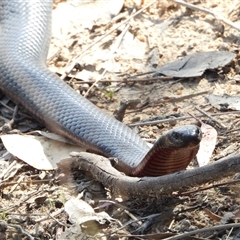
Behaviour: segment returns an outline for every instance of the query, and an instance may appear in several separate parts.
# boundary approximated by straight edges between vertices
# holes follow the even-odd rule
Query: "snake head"
[[[182,148],[189,148],[197,146],[200,142],[202,138],[202,132],[200,128],[198,126],[194,125],[187,125],[183,126],[177,127],[173,129],[162,135],[162,136],[159,140],[162,138],[161,143],[164,144],[165,147]]]
[[[141,177],[144,176],[159,176],[168,174],[176,172],[185,169],[193,158],[195,157],[198,151],[200,142],[202,137],[202,133],[200,128],[194,125],[185,125],[173,129],[169,131],[164,134],[158,139],[140,164],[132,171],[132,175]]]

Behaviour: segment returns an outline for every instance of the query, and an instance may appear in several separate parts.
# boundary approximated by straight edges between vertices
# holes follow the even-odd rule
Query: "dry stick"
[[[220,126],[225,129],[228,128],[226,126],[217,120],[207,113],[199,108],[200,107],[195,107],[195,109],[202,113],[204,115],[211,119],[211,120],[215,122]]]
[[[227,236],[226,240],[229,240],[230,235],[231,235],[234,228],[231,228]],[[234,236],[234,238],[235,238],[235,237]]]
[[[158,177],[145,177],[139,178],[126,176],[115,169],[107,158],[93,154],[83,152],[72,154],[73,158],[68,159],[65,161],[71,161],[75,167],[79,167],[80,169],[88,172],[98,181],[108,188],[115,194],[119,194],[128,198],[140,196],[145,196],[160,197],[170,195],[174,192],[183,190],[190,187],[196,187],[209,182],[219,180],[234,174],[240,172],[240,154],[235,156],[227,157],[221,159],[216,162],[197,168],[178,172]]]
[[[173,240],[184,239],[189,236],[196,234],[205,232],[209,231],[220,230],[232,228],[236,227],[240,227],[240,223],[232,223],[234,224],[229,224],[219,225],[211,227],[205,228],[200,229],[185,233],[177,235],[178,236],[167,237],[169,238],[164,238],[164,240]]]
[[[120,21],[122,19],[128,17],[129,14],[128,11],[124,11],[126,12],[120,13],[113,18],[112,17],[111,21],[105,26],[108,27],[113,24]]]
[[[20,184],[21,182],[22,184],[22,182],[25,177],[24,175],[20,175],[20,176],[16,184],[14,184],[10,190],[9,192],[8,190],[8,194],[12,194],[15,190]]]
[[[129,75],[129,78],[133,78],[141,76],[151,74],[156,72],[154,71],[148,71],[150,72],[146,72],[135,74],[131,76],[129,73],[128,77]],[[126,73],[122,73],[122,75],[126,75]],[[172,76],[171,78],[173,78]]]
[[[9,110],[13,112],[13,115],[16,110],[15,106],[14,108],[13,108],[9,106],[2,101],[0,101],[0,105],[1,105]],[[24,117],[29,119],[31,117],[29,115],[19,112],[18,113],[20,117]],[[4,119],[6,119],[1,116],[0,117]]]
[[[2,101],[0,101],[0,103],[1,105],[9,110],[11,110],[13,113],[15,111],[15,107],[14,109],[10,107]]]
[[[185,116],[181,117],[168,119],[165,119],[152,121],[140,122],[138,123],[128,124],[128,126],[133,127],[137,126],[154,125],[167,122],[175,121],[179,121],[189,119],[193,117],[190,116]],[[211,115],[214,116],[224,115],[235,114],[240,114],[240,111],[231,111],[233,112],[216,113]],[[203,114],[199,114],[201,115],[196,115],[197,119],[198,118],[206,116]]]
[[[59,48],[57,52],[56,52],[51,56],[47,59],[47,65],[49,65],[52,60],[56,57],[60,55],[61,51],[61,48]]]
[[[111,234],[116,233],[120,230],[124,229],[131,224],[135,223],[140,220],[142,221],[143,220],[155,217],[162,215],[162,213],[156,213],[158,214],[153,214],[143,217],[140,218],[135,220],[130,220],[126,223],[123,226],[121,223],[121,227],[116,230],[112,232],[113,233]],[[125,237],[140,237],[141,240],[142,238],[141,239],[142,235],[124,235],[126,234],[120,236]],[[146,236],[150,236],[154,235],[154,236],[157,234],[149,234],[147,235],[143,235]]]
[[[17,104],[14,108],[12,119],[8,122],[3,125],[0,129],[1,129],[2,133],[7,133],[11,131],[15,122],[16,122],[16,116],[18,113],[18,106]]]
[[[225,182],[215,184],[211,184],[210,186],[205,187],[201,187],[195,190],[188,191],[186,192],[182,192],[178,194],[174,195],[177,196],[181,196],[188,195],[199,192],[213,188],[219,187],[232,184],[235,184],[240,182],[240,179],[236,179],[238,180],[233,180]]]
[[[124,21],[117,26],[115,27],[110,31],[104,35],[96,41],[91,44],[85,49],[75,58],[74,63],[70,66],[68,71],[66,71],[66,73],[61,76],[61,79],[65,79],[66,76],[70,73],[77,63],[79,63],[80,58],[91,48],[107,36],[116,30],[121,26],[125,24],[131,20],[133,18],[146,9],[158,1],[155,0],[154,1],[148,4],[144,7],[132,15],[130,16]]]
[[[231,4],[231,8],[228,12],[228,15],[231,15],[234,10],[238,9],[238,6],[237,5],[239,4],[239,0],[235,0],[233,4]]]
[[[5,181],[8,181],[4,179],[6,178],[8,179],[6,176],[11,173],[17,164],[17,161],[15,160],[6,168],[8,169],[4,169],[1,173],[0,175],[1,183],[0,181],[0,186],[1,188],[1,184]]]
[[[165,80],[163,81],[171,80],[174,78],[172,77],[168,77],[163,76],[159,77],[144,78],[140,79],[133,79],[129,78],[118,80],[114,80],[108,79],[110,80],[104,79],[99,80],[97,81],[103,83],[116,82],[124,83],[133,82],[145,82],[154,81]],[[94,80],[84,81],[78,80],[74,80],[74,82],[80,84],[84,84],[88,83],[89,84],[97,82]]]
[[[59,209],[50,214],[47,213],[47,216],[44,216],[38,219],[35,219],[36,224],[37,223],[48,220],[49,218],[53,218],[58,215],[62,213],[63,211],[64,213],[64,208],[60,208],[62,209]],[[59,224],[64,225],[62,226],[66,226],[66,223],[65,225],[59,222]]]
[[[125,209],[124,212],[133,220],[140,226],[143,224],[141,220],[134,216],[132,213]]]
[[[130,210],[130,208],[121,204],[118,202],[116,202],[111,200],[107,200],[103,199],[105,200],[100,200],[97,202],[102,203],[110,203],[117,206],[122,209],[125,210]],[[94,210],[98,210],[102,207],[97,206],[99,207],[95,207]]]
[[[186,1],[178,0],[171,0],[174,2],[178,4],[182,5],[191,9],[201,11],[205,13],[209,14],[213,16],[218,20],[223,22],[228,25],[238,30],[239,32],[240,30],[240,28],[235,24],[231,21],[223,17],[218,14],[217,14],[214,12],[204,8],[195,6],[195,5],[188,3],[184,2]]]
[[[16,216],[14,215],[19,216],[29,216],[29,213],[21,213],[11,212],[7,212],[7,215],[11,215]],[[45,213],[31,213],[31,216],[41,216],[45,215]]]
[[[14,206],[10,206],[6,209],[0,209],[0,213],[2,212],[6,212],[10,210],[20,206],[26,203],[29,199],[37,194],[39,195],[44,191],[35,190],[35,191],[31,193],[26,197],[22,200],[21,200],[13,205]]]
[[[240,131],[240,128],[235,128],[237,129],[233,129],[225,132],[226,134],[237,131]]]
[[[156,104],[151,104],[144,107],[140,108],[139,109],[127,112],[128,113],[132,113],[142,111],[142,110],[147,108],[159,106],[160,104],[170,102],[175,103],[173,102],[178,102],[191,98],[201,95],[208,93],[210,91],[202,91],[204,92],[200,92],[192,94],[191,94],[184,96],[176,98],[175,97],[167,99],[164,99],[158,100]]]
[[[34,184],[41,183],[48,183],[54,179],[43,179],[41,180],[29,180],[21,181],[21,183],[30,183]],[[13,185],[18,184],[18,180],[16,183],[16,181],[10,182],[5,182],[8,180],[3,180],[5,181],[1,181],[0,186],[1,189],[5,188],[5,187]]]

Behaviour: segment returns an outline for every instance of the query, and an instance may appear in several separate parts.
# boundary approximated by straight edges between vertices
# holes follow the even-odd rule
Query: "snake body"
[[[46,67],[46,59],[50,42],[51,34],[51,26],[52,0],[37,1],[39,0],[0,0],[0,90],[9,97],[12,101],[25,107],[35,119],[44,124],[48,129],[65,137],[78,144],[99,152],[107,156],[117,157],[118,161],[117,168],[129,175],[136,176],[157,176],[177,171],[185,168],[196,154],[201,137],[201,133],[198,127],[193,125],[188,125],[174,129],[161,136],[152,148],[133,131],[128,127],[99,109],[89,101],[77,93]]]

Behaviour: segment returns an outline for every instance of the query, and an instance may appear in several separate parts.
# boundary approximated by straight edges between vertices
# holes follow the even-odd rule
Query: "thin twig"
[[[38,194],[38,195],[42,194],[43,191],[41,190],[42,191],[36,190],[35,190],[32,192],[22,200],[21,200],[13,205],[14,206],[10,206],[6,209],[0,209],[0,212],[4,212],[2,211],[6,212],[9,211],[18,207],[18,208],[22,205],[24,204],[31,198]]]
[[[157,103],[150,104],[146,106],[139,108],[135,110],[126,112],[127,113],[133,113],[138,112],[144,110],[142,109],[150,108],[162,105],[162,103],[166,103],[169,102],[173,103],[182,101],[188,99],[201,95],[208,93],[210,91],[204,91],[196,93],[183,96],[179,97],[176,98],[176,97],[169,98],[165,99],[161,99],[157,101]],[[156,89],[155,87],[154,89]]]
[[[209,114],[202,110],[198,107],[196,105],[195,109],[202,113],[204,115],[211,119],[211,120],[215,122],[223,128],[226,129],[227,127],[219,121],[217,120]]]
[[[115,205],[124,210],[130,210],[130,208],[117,202],[111,200],[103,199],[104,200],[99,200],[99,203],[107,203]],[[102,207],[97,206],[99,207],[95,207],[94,210],[98,210]]]
[[[142,221],[141,221],[130,212],[129,211],[125,209],[124,211],[131,219],[136,221],[136,223],[140,226],[143,224]]]
[[[175,195],[176,196],[181,196],[188,195],[203,191],[213,188],[219,187],[227,185],[239,183],[240,181],[240,179],[235,179],[237,180],[233,180],[225,182],[214,184],[209,185],[211,186],[203,187],[199,187],[198,189],[185,192],[182,192]]]
[[[159,80],[168,81],[166,80],[171,80],[174,78],[172,77],[168,77],[162,76],[160,77],[156,77],[144,78],[134,79],[128,78],[124,78],[120,80],[116,80],[108,79],[110,80],[104,79],[98,80],[98,82],[105,83],[118,82],[122,83],[137,82],[147,82],[151,81],[150,82],[154,81],[154,82]],[[85,81],[77,80],[76,79],[73,81],[79,84],[91,84],[97,82],[94,80]]]
[[[229,240],[229,238],[233,230],[233,229],[232,227],[228,234],[226,240]],[[234,236],[234,238],[235,238],[235,237]]]
[[[213,16],[218,20],[224,22],[225,24],[230,26],[238,30],[239,32],[240,30],[239,26],[238,26],[228,19],[227,19],[212,11],[201,7],[198,7],[192,4],[188,3],[184,2],[186,1],[180,0],[171,0],[174,2],[181,5],[191,9],[196,10],[209,14]]]
[[[20,182],[23,183],[29,183],[33,184],[44,183],[48,183],[54,179],[43,179],[41,180],[24,180]],[[9,179],[5,180],[2,180],[0,184],[0,188],[2,189],[8,186],[14,185],[19,183],[17,182],[19,181],[15,182],[17,181],[5,182],[6,181]]]
[[[182,117],[174,118],[158,120],[152,121],[140,122],[136,123],[128,124],[128,126],[133,127],[137,126],[154,125],[167,122],[178,121],[184,120],[192,118],[191,116],[184,116]],[[240,111],[233,111],[229,112],[219,113],[212,114],[212,116],[227,115],[232,114],[240,114]],[[203,117],[206,115],[201,114],[199,115],[195,116],[197,117]]]
[[[225,132],[226,134],[237,131],[240,131],[240,128],[235,128],[237,129],[232,129]]]
[[[200,229],[185,233],[177,235],[178,236],[174,236],[167,238],[163,239],[165,240],[173,240],[184,239],[189,236],[205,232],[210,231],[217,230],[230,229],[228,228],[240,227],[240,223],[235,223],[231,224],[227,224],[214,226],[206,228]]]
[[[0,101],[0,105],[1,105],[7,109],[14,113],[14,111],[16,111],[15,107],[13,108],[9,106],[5,103],[2,101]],[[26,114],[19,112],[18,111],[18,115],[21,117],[24,117],[29,119],[33,119],[31,117]]]
[[[158,214],[153,214],[143,217],[140,218],[135,220],[130,220],[115,231],[111,233],[114,233],[125,228],[130,225],[137,222],[137,221],[142,220],[140,221],[144,220],[148,220],[150,218],[157,217],[162,215],[162,213],[156,213]],[[120,236],[124,237],[142,237],[142,234],[141,236],[139,235],[124,235],[126,234]],[[152,235],[150,234],[149,234],[150,236]],[[143,238],[139,238],[141,239]]]
[[[14,184],[8,193],[11,194],[15,191],[15,189],[21,184],[19,183],[23,183],[22,182],[25,177],[25,175],[20,175],[20,176],[16,184]]]
[[[51,56],[47,59],[47,64],[49,65],[52,60],[56,57],[60,55],[62,49],[60,47],[57,52],[56,52]]]
[[[64,211],[64,208],[60,208],[62,209],[59,209],[56,211],[52,213],[35,220],[36,224],[37,223],[44,221],[45,221],[56,216],[60,214]],[[61,225],[65,226],[67,225],[63,225],[61,222]]]
[[[16,123],[16,117],[18,113],[18,105],[15,105],[12,118],[9,122],[5,123],[0,129],[1,129],[2,133],[9,133],[13,128],[14,123]]]

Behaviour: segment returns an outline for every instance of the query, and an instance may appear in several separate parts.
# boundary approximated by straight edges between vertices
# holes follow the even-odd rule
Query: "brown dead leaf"
[[[203,135],[203,137],[200,143],[200,147],[198,152],[197,155],[197,160],[200,167],[205,165],[209,163],[211,157],[213,152],[216,145],[217,139],[217,131],[211,126],[202,122],[201,123],[201,128]]]
[[[213,220],[219,222],[221,219],[221,217],[214,213],[209,210],[210,209],[205,208],[204,210],[207,215]]]
[[[95,213],[94,209],[87,203],[84,201],[83,200],[74,198],[75,199],[71,199],[65,203],[64,207],[69,216],[69,220],[73,223],[82,224],[89,221],[96,221],[100,223],[100,224],[104,224],[106,221],[107,220],[109,221],[113,219],[105,212],[103,212]]]
[[[45,137],[22,135],[13,134],[11,135],[5,135],[1,136],[4,145],[9,152],[13,155],[17,157],[36,169],[43,170],[52,170],[56,168],[56,164],[62,159],[68,158],[70,153],[74,151],[79,152],[83,151],[83,149],[77,146],[70,145],[65,143],[49,139]]]

